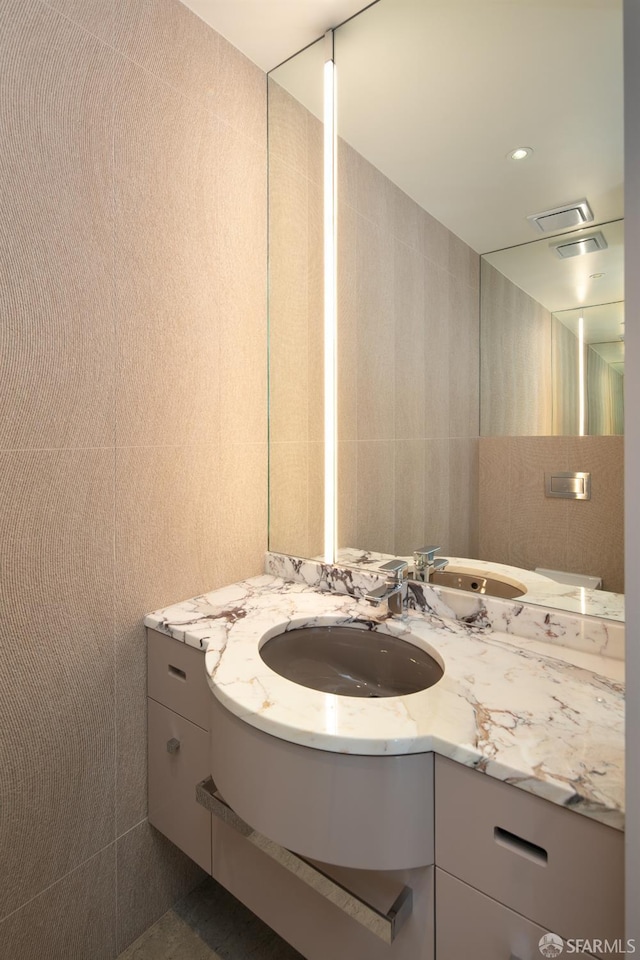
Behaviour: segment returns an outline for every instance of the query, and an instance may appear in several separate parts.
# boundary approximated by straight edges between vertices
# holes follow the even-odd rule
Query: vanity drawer
[[[207,683],[205,671],[204,652],[151,629],[148,629],[148,696],[196,724],[205,730],[209,730],[209,712],[211,699],[213,695]]]
[[[623,903],[623,860],[624,836],[621,832],[452,761],[436,757],[436,862],[438,866],[550,931],[566,938],[605,939],[624,938]]]
[[[539,948],[540,939],[550,931],[528,920],[439,869],[436,869],[435,889],[436,903],[436,960],[456,960],[466,958],[477,960],[540,960],[542,955]],[[589,954],[579,954],[588,960]]]
[[[196,784],[209,776],[209,734],[185,718],[148,698],[148,788],[149,822],[206,871],[211,872],[211,814],[196,802],[195,793]]]

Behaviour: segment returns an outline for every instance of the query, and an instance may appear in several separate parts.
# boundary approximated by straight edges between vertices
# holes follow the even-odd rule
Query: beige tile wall
[[[545,436],[552,434],[552,363],[551,314],[483,259],[481,267],[481,436]]]
[[[323,554],[323,487],[322,445],[324,434],[323,405],[323,211],[322,124],[271,77],[268,82],[269,124],[269,292],[270,496],[269,543],[272,550],[302,556],[317,556]]]
[[[346,466],[349,476],[341,485],[339,513],[346,521],[339,528],[339,545],[406,555],[428,541],[453,554],[474,556],[477,549],[477,467],[479,416],[479,259],[477,254],[435,220],[347,144],[339,142],[339,394],[341,438],[351,444],[346,465],[338,465],[341,482]],[[355,496],[355,505],[344,501]]]
[[[479,440],[480,452],[479,512],[480,516],[479,557],[531,569],[539,566],[602,577],[604,590],[624,592],[623,497],[623,438],[618,436],[596,437],[484,437]],[[592,476],[592,498],[588,502],[548,498],[544,494],[544,473],[552,471],[589,471]]]
[[[0,517],[0,941],[11,960],[111,958],[198,879],[199,872],[146,822],[145,612],[261,570],[267,529],[266,366],[266,76],[176,0],[5,0],[0,6],[0,43],[2,158],[0,171]]]

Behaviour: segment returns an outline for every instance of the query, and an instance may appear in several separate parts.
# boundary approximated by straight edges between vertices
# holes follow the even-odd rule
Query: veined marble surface
[[[525,643],[521,647],[485,623],[467,623],[428,609],[413,609],[407,621],[386,619],[386,607],[374,607],[355,596],[352,581],[339,579],[340,571],[320,565],[313,585],[303,581],[311,573],[307,561],[288,560],[299,568],[297,582],[268,574],[241,582],[150,614],[145,625],[205,651],[205,667],[213,693],[230,711],[262,731],[307,747],[343,753],[389,755],[434,751],[525,790],[617,828],[623,828],[624,711],[621,683],[562,659],[559,646],[557,656],[546,656]],[[401,636],[435,654],[445,665],[445,675],[436,686],[410,696],[374,699],[339,697],[300,686],[272,672],[258,655],[260,642],[295,626],[365,621],[371,628]],[[328,589],[336,575],[342,592]],[[275,555],[270,555],[269,566],[285,563]]]
[[[560,583],[533,571],[491,561],[471,560],[467,558],[445,557],[449,562],[448,569],[452,571],[475,573],[488,577],[501,576],[511,582],[524,584],[527,594],[517,599],[522,602],[578,614],[624,622],[624,595],[600,590],[588,589]],[[344,548],[339,551],[337,565],[360,568],[374,574],[380,565],[391,559],[392,555],[359,550],[352,548]],[[408,561],[411,565],[412,557],[402,557]]]
[[[458,619],[477,626],[482,626],[519,638],[525,638],[623,661],[625,632],[623,623],[524,603],[520,599],[508,600],[409,580],[409,603],[413,608],[448,618]],[[350,567],[326,564],[320,561],[297,558],[282,554],[268,553],[266,557],[266,570],[273,575],[306,583],[311,586],[361,596],[366,590],[384,583],[384,575],[377,571],[377,566],[388,559],[385,555],[371,554],[369,564]],[[516,572],[518,568],[505,568]]]

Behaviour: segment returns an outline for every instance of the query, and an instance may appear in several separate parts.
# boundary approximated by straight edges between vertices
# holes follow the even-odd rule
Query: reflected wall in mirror
[[[269,286],[269,549],[306,558],[323,555],[323,472],[324,468],[323,399],[323,128],[322,122],[324,42],[318,41],[268,76]]]
[[[485,436],[606,435],[623,433],[624,304],[623,249],[623,224],[621,220],[594,229],[553,236],[481,257],[481,434]],[[563,259],[556,254],[557,246],[575,243],[597,232],[606,246],[591,254]]]
[[[606,589],[621,589],[621,437],[553,437],[553,404],[543,397],[540,377],[532,379],[531,404],[544,412],[545,426],[532,436],[517,422],[509,426],[511,436],[480,436],[480,406],[504,389],[499,374],[488,378],[480,390],[481,346],[479,276],[480,253],[530,242],[535,236],[526,216],[580,196],[588,196],[598,227],[622,217],[622,145],[621,4],[614,0],[582,4],[566,0],[547,5],[521,0],[508,4],[475,0],[382,0],[336,30],[339,152],[339,546],[406,556],[425,542],[441,543],[442,553],[603,575]],[[281,503],[288,519],[272,531],[271,548],[304,555],[320,555],[322,547],[309,533],[310,503],[319,502],[311,482],[296,500],[286,469]],[[593,494],[591,502],[540,501],[546,468],[593,471]],[[299,443],[319,393],[289,390],[293,420],[300,430],[286,442]],[[306,89],[289,78],[281,83],[295,100],[308,126],[317,111]],[[562,323],[548,309],[545,378],[551,386],[551,326]],[[519,166],[505,155],[525,142],[535,153]],[[498,364],[508,364],[499,335],[491,348]],[[308,328],[305,354],[298,352],[301,370],[310,363]],[[528,359],[526,341],[513,347],[520,362]],[[319,431],[307,428],[306,443],[314,444]],[[581,58],[565,56],[580,41]],[[585,465],[585,441],[595,443]],[[272,510],[278,496],[272,471]],[[294,137],[294,152],[301,157],[300,137]],[[272,387],[277,362],[272,348]],[[271,439],[292,433],[288,426]]]

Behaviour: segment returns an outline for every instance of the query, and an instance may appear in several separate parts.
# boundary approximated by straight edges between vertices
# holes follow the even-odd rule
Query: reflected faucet
[[[374,589],[365,594],[364,599],[377,606],[387,600],[390,615],[395,618],[407,619],[407,615],[404,605],[407,593],[408,562],[396,559],[379,566],[379,570],[386,573],[387,577],[384,585]]]
[[[436,554],[442,547],[433,545],[421,547],[413,553],[414,565],[414,578],[419,581],[428,582],[435,571],[444,569],[448,565],[448,560],[444,558],[437,558]]]

